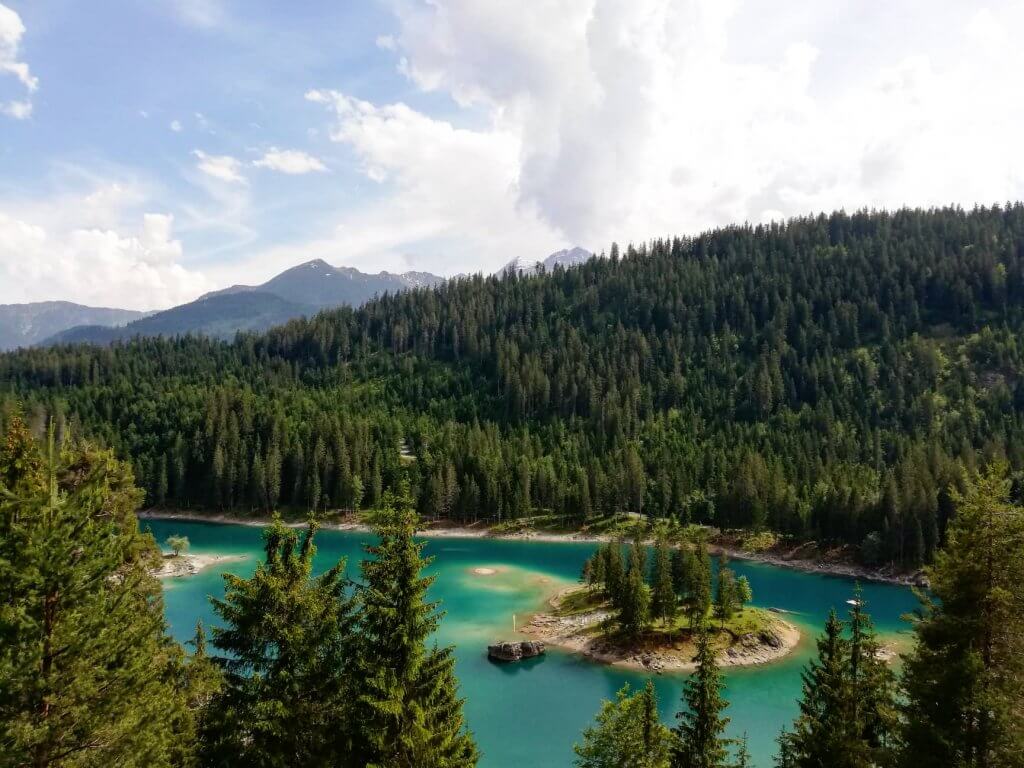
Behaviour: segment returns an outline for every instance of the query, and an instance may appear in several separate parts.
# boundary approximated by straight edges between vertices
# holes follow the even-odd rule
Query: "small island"
[[[753,595],[745,577],[737,578],[725,560],[712,583],[710,559],[704,546],[671,550],[667,542],[658,542],[653,565],[647,569],[645,549],[636,541],[629,549],[628,559],[623,560],[621,541],[601,547],[583,568],[583,585],[563,589],[550,600],[550,610],[534,615],[522,632],[552,646],[576,652],[598,663],[660,672],[689,671],[695,667],[697,629],[703,622],[712,633],[720,666],[746,666],[773,662],[789,654],[800,642],[800,630],[773,612],[748,605]]]
[[[244,560],[246,556],[238,555],[192,554],[188,553],[190,542],[186,536],[173,535],[168,537],[164,544],[172,551],[163,554],[158,567],[154,568],[153,575],[160,579],[192,576],[209,567],[221,563]]]

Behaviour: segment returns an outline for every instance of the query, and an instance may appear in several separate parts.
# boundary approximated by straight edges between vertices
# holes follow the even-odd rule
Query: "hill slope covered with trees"
[[[472,277],[379,299],[231,341],[141,339],[109,347],[65,346],[0,355],[0,421],[20,407],[31,417],[54,414],[74,431],[98,439],[131,460],[152,504],[215,510],[264,511],[281,506],[324,509],[372,506],[407,476],[423,513],[467,520],[521,517],[543,511],[580,518],[624,509],[729,527],[750,526],[857,544],[867,560],[915,565],[930,559],[942,536],[965,470],[1004,456],[1016,470],[1024,464],[1024,205],[1006,207],[823,215],[760,227],[738,226],[609,252],[609,257],[535,276]]]

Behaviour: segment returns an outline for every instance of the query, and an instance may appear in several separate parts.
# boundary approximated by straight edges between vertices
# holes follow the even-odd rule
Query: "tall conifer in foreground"
[[[881,649],[859,585],[857,585],[849,614],[850,654],[851,720],[855,723],[859,743],[856,752],[863,755],[867,765],[885,765],[890,764],[898,726],[898,713],[896,701],[895,675],[881,655]]]
[[[728,764],[730,742],[722,735],[730,719],[723,714],[728,704],[722,694],[721,674],[716,663],[710,630],[706,622],[701,622],[697,642],[696,669],[684,685],[683,698],[685,709],[676,715],[679,722],[673,731],[676,737],[671,763],[672,768],[725,768]]]
[[[905,661],[902,683],[905,700],[903,740],[899,763],[907,768],[1000,768],[1024,765],[1024,554],[1024,509],[1008,503],[1010,484],[1006,477],[1006,466],[998,464],[969,482],[964,494],[953,492],[956,513],[947,531],[947,542],[929,573],[932,598],[922,595],[922,608],[915,626],[916,645]]]
[[[149,573],[156,551],[152,539],[139,533],[134,511],[141,498],[128,468],[106,452],[79,445],[54,446],[53,434],[42,451],[19,419],[14,418],[0,449],[0,766],[170,766],[190,763],[193,738],[192,718],[186,702],[181,650],[165,635],[160,585]]]
[[[213,629],[213,644],[224,654],[215,660],[225,671],[223,687],[211,700],[202,729],[203,763],[212,766],[362,766],[363,762],[354,751],[351,678],[355,648],[353,637],[353,600],[345,595],[344,559],[319,577],[312,577],[316,525],[311,522],[300,542],[299,534],[276,518],[264,533],[265,559],[248,580],[226,573],[225,598],[212,600],[223,627]]]
[[[466,729],[454,671],[452,648],[426,647],[442,618],[436,603],[427,601],[426,593],[434,578],[421,575],[431,559],[422,557],[423,543],[414,541],[417,519],[409,501],[403,497],[396,500],[387,495],[375,529],[379,543],[365,547],[369,557],[361,563],[364,586],[361,592],[359,665],[356,677],[361,753],[371,768],[460,768],[477,765],[477,749]]]
[[[843,623],[833,609],[826,622],[824,635],[817,640],[817,658],[811,660],[802,675],[803,689],[799,715],[795,722],[793,731],[783,737],[785,744],[780,763],[797,768],[817,768],[855,766],[864,766],[863,757],[857,749],[856,726],[851,720],[853,694],[849,677],[849,645],[843,634]]]

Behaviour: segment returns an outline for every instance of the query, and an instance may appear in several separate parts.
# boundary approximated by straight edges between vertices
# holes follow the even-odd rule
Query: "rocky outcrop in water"
[[[544,654],[545,650],[544,643],[537,641],[523,641],[521,642],[501,642],[488,646],[488,657],[493,660],[504,662],[514,662]]]

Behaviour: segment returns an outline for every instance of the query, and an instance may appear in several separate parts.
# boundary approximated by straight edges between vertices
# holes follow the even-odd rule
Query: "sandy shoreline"
[[[605,638],[596,632],[598,626],[613,615],[604,607],[581,614],[565,616],[556,615],[561,600],[583,588],[576,586],[563,589],[550,599],[549,604],[553,611],[535,614],[527,625],[521,630],[523,634],[557,648],[581,655],[588,660],[610,666],[659,673],[688,673],[695,669],[693,644],[680,642],[670,645],[649,646],[644,644],[623,646]],[[723,667],[756,666],[784,659],[800,645],[801,633],[794,625],[774,616],[766,632],[742,637],[717,651],[717,664]]]
[[[768,552],[752,552],[720,544],[709,544],[709,550],[713,555],[726,554],[732,558],[825,575],[905,586],[927,586],[920,574],[895,574],[846,563],[827,562]],[[518,541],[531,541],[553,543],[605,543],[611,540],[609,536],[575,532],[562,533],[534,532],[498,533],[484,526],[455,526],[439,525],[426,527],[417,532],[423,537],[476,539],[483,538]],[[269,525],[269,519],[242,517],[224,514],[207,515],[189,512],[149,511],[138,512],[138,519],[159,519],[246,525],[259,527]],[[326,530],[369,532],[370,526],[354,521],[324,522],[320,526]],[[289,527],[305,527],[305,522],[287,522]]]
[[[247,559],[242,555],[186,554],[177,555],[164,555],[159,569],[154,570],[153,574],[158,578],[177,578],[195,575],[201,571],[211,566],[228,562],[235,562]]]

